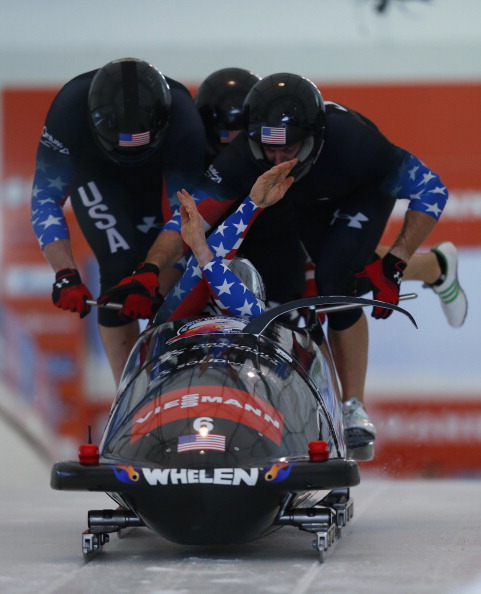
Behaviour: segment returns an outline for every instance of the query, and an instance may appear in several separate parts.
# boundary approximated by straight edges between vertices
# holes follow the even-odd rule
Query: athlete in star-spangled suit
[[[254,286],[238,276],[234,270],[238,260],[235,255],[252,223],[261,210],[248,196],[233,213],[206,239],[204,228],[204,222],[197,209],[195,200],[184,190],[178,193],[181,204],[180,214],[182,222],[181,231],[182,238],[191,249],[193,254],[188,261],[186,269],[179,281],[166,297],[156,316],[156,321],[160,322],[199,314],[203,312],[214,313],[244,317],[255,317],[265,310],[263,283],[257,271],[252,267],[251,272],[255,281]],[[242,259],[243,266],[253,266],[246,260]],[[209,304],[209,296],[213,302]]]

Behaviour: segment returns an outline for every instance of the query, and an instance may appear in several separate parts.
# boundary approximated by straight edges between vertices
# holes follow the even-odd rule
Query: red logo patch
[[[130,442],[133,443],[156,428],[177,420],[193,416],[197,417],[206,416],[228,419],[247,426],[261,433],[279,445],[281,441],[284,424],[283,415],[268,403],[260,398],[241,390],[222,386],[194,386],[190,388],[177,389],[157,397],[143,407],[134,415]]]

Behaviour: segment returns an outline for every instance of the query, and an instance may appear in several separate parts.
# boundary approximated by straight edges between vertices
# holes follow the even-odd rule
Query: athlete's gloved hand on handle
[[[384,257],[369,264],[360,272],[355,274],[357,278],[367,277],[373,285],[373,293],[374,299],[397,305],[399,301],[400,286],[404,270],[406,269],[407,263],[388,252]],[[375,307],[372,313],[372,317],[379,319],[387,319],[393,311],[388,309],[379,307]]]
[[[53,285],[52,292],[52,302],[59,308],[80,314],[80,318],[84,318],[91,310],[91,306],[87,304],[87,300],[91,300],[92,296],[88,288],[83,284],[78,270],[71,268],[66,268],[56,272],[56,279]]]
[[[138,265],[130,276],[126,277],[116,285],[108,290],[97,299],[97,305],[104,305],[111,301],[123,303],[123,307],[119,311],[120,314],[130,319],[149,319],[153,316],[164,300],[159,291],[159,280],[158,282],[159,269],[156,265],[149,263],[142,263]]]

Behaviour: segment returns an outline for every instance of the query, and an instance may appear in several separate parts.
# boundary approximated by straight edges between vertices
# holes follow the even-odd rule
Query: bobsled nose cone
[[[178,488],[162,487],[162,506],[157,499],[146,500],[145,495],[138,499],[137,511],[147,526],[171,542],[187,545],[218,545],[247,543],[260,537],[272,524],[278,511],[279,497],[276,492],[262,493],[254,488],[212,486],[202,485],[191,485],[192,489],[186,486],[181,494]]]

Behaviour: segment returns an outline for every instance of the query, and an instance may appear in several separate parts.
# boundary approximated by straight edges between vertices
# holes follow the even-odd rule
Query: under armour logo
[[[394,279],[398,285],[401,283],[402,278],[402,274],[399,272],[395,272],[393,276]]]
[[[140,231],[144,233],[148,233],[151,229],[158,229],[162,227],[161,223],[157,223],[156,221],[156,217],[143,217],[143,223],[138,225],[137,226],[137,227]]]
[[[349,221],[347,227],[362,228],[362,222],[365,222],[369,220],[365,215],[360,212],[353,216],[348,214],[341,213],[339,208],[334,213],[330,224],[333,225],[337,219],[345,219]]]
[[[69,286],[70,282],[67,278],[64,278],[59,281],[55,283],[55,286],[59,289],[61,289],[63,285]]]

